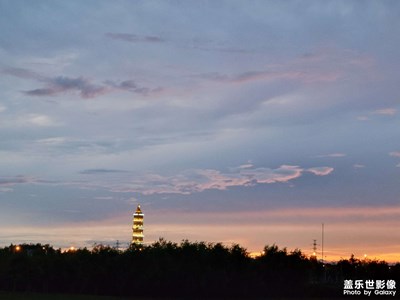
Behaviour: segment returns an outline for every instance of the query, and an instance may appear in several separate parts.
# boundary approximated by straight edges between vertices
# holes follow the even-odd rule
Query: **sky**
[[[238,242],[250,252],[260,252],[266,244],[312,252],[314,238],[321,259],[323,222],[325,260],[335,260],[354,256],[400,261],[400,107],[400,1],[251,1],[155,1],[114,1],[0,0],[0,246],[18,243],[48,243],[57,247],[91,247],[96,243],[129,245],[132,232],[132,214],[139,203],[145,215],[145,243],[151,243],[161,237],[178,243],[184,239],[192,241],[221,242],[228,246]]]

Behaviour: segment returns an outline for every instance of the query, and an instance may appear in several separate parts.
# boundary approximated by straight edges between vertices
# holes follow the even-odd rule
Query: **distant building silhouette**
[[[143,230],[143,225],[144,215],[140,207],[140,205],[138,205],[136,210],[134,214],[133,215],[133,222],[132,231],[133,229],[132,238],[132,244],[139,244],[139,245],[143,244],[143,237],[144,239]]]

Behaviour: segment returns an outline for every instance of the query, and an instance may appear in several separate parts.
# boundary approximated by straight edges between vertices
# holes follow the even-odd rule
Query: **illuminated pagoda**
[[[132,231],[133,229],[132,238],[132,244],[136,244],[141,245],[143,242],[144,235],[143,234],[143,225],[144,215],[141,209],[139,204],[134,214],[133,215],[133,222]]]

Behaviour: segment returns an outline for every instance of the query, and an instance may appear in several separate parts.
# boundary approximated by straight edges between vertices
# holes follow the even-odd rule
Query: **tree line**
[[[392,279],[400,282],[400,264],[390,265],[384,261],[370,260],[361,260],[351,257],[332,264],[323,264],[314,258],[309,258],[297,249],[289,253],[285,247],[281,249],[275,245],[267,245],[259,257],[251,258],[245,248],[237,244],[228,247],[219,243],[191,242],[185,240],[178,244],[161,239],[148,246],[134,245],[122,251],[109,246],[97,245],[91,250],[86,248],[63,251],[49,245],[35,244],[11,245],[0,249],[0,291],[22,291],[27,292],[107,295],[130,297],[219,298],[246,298],[287,297],[340,296],[343,292],[343,280],[348,279]]]

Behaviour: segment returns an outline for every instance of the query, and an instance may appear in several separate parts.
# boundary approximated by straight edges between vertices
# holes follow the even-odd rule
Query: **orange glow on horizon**
[[[170,241],[179,243],[184,239],[191,241],[220,242],[228,246],[236,243],[245,248],[249,252],[260,253],[266,245],[276,244],[280,249],[285,247],[290,251],[298,248],[309,257],[313,255],[312,246],[312,241],[316,239],[319,245],[315,255],[320,260],[321,252],[321,219],[325,224],[324,258],[328,261],[337,261],[341,259],[348,259],[353,254],[357,257],[363,258],[364,254],[368,253],[368,259],[384,260],[391,263],[400,262],[400,243],[395,242],[400,240],[400,233],[394,229],[399,227],[400,206],[393,207],[313,208],[287,209],[277,210],[230,212],[200,212],[154,211],[148,210],[144,244],[150,244],[162,237]],[[92,248],[95,242],[113,246],[118,239],[127,245],[131,238],[131,211],[125,215],[120,215],[97,222],[93,221],[67,224],[61,224],[57,226],[30,227],[29,233],[25,227],[2,228],[10,236],[20,236],[19,240],[5,240],[1,243],[47,243],[67,250],[72,243],[80,247]],[[240,214],[240,222],[237,221]],[[361,217],[355,220],[355,216]]]

